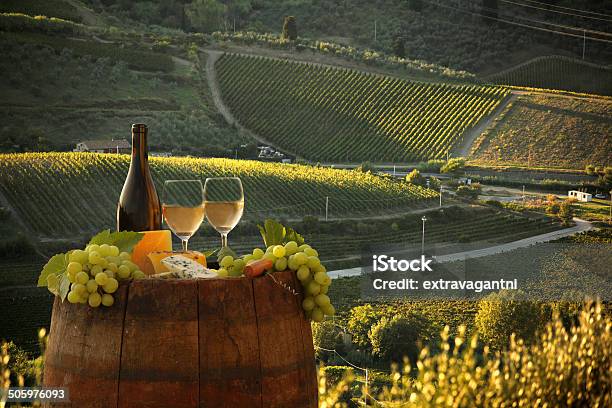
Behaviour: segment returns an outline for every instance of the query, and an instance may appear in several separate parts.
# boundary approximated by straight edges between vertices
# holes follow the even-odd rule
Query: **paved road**
[[[444,263],[456,261],[493,255],[518,249],[541,243],[552,241],[578,233],[592,229],[593,227],[591,223],[574,217],[575,226],[568,228],[534,236],[527,238],[507,243],[489,247],[434,257],[437,262]],[[361,267],[333,271],[327,273],[332,279],[342,277],[358,276],[363,271]]]

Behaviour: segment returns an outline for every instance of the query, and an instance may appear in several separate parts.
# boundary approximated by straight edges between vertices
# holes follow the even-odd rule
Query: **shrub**
[[[425,181],[425,178],[421,175],[419,170],[415,169],[414,169],[408,174],[407,174],[405,178],[406,182],[418,185],[424,185]]]
[[[453,158],[448,161],[440,168],[440,172],[443,173],[448,173],[459,174],[463,172],[465,167],[465,159],[463,158]]]
[[[367,350],[371,349],[371,345],[369,336],[369,332],[373,325],[379,321],[381,317],[385,316],[389,312],[380,308],[375,308],[370,304],[366,304],[364,305],[355,307],[350,310],[347,324],[347,328],[353,337],[352,342],[359,348]]]
[[[574,214],[574,210],[572,206],[572,202],[569,199],[562,202],[559,206],[557,213],[559,220],[565,225],[569,225],[573,218]]]
[[[460,185],[457,189],[456,191],[458,196],[460,196],[473,199],[477,199],[482,190],[480,184],[478,183],[473,183],[469,185]]]
[[[541,309],[537,303],[527,300],[523,292],[502,290],[498,293],[493,293],[480,301],[475,320],[475,326],[481,338],[491,347],[498,350],[506,348],[510,337],[513,333],[527,342],[532,342],[541,321]]]
[[[398,406],[409,408],[441,406],[468,407],[532,407],[539,406],[562,407],[601,407],[612,406],[612,385],[609,374],[612,369],[612,319],[602,311],[601,304],[584,307],[575,325],[568,331],[560,319],[548,323],[539,338],[531,346],[512,336],[509,350],[500,354],[490,352],[486,346],[480,354],[481,347],[475,337],[467,339],[464,333],[450,342],[448,328],[441,333],[441,352],[432,356],[427,348],[422,351],[417,362],[418,372],[413,374],[411,365],[405,365],[400,373],[394,368],[391,377],[392,385],[376,397],[379,406]],[[339,398],[346,398],[347,390],[354,389],[355,378],[350,374],[331,389],[321,388],[320,401],[332,407]]]
[[[313,341],[315,348],[322,348],[330,350],[336,350],[340,353],[344,352],[343,331],[341,328],[332,321],[324,321],[320,323],[312,323],[312,327]],[[316,354],[318,358],[326,362],[334,353],[323,350],[316,350]]]
[[[294,16],[285,16],[283,26],[283,31],[282,38],[287,39],[293,41],[297,40],[297,27],[296,20]]]
[[[348,366],[324,366],[323,369],[327,385],[330,386],[337,383],[350,371],[352,371],[352,368]]]
[[[428,335],[429,321],[421,315],[416,313],[407,313],[409,314],[398,315],[392,318],[383,317],[377,324],[372,327],[369,336],[372,347],[373,354],[382,359],[389,362],[401,362],[405,356],[414,361],[419,353],[420,345],[429,340]]]

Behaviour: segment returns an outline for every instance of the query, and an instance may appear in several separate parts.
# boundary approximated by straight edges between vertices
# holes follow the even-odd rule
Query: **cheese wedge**
[[[172,247],[171,232],[168,230],[161,230],[157,231],[149,231],[143,232],[144,236],[133,249],[132,254],[132,261],[146,274],[148,274],[146,270],[148,261],[147,257],[151,252],[166,251],[172,251]]]
[[[216,273],[208,269],[195,260],[194,260],[181,254],[179,255],[173,255],[165,258],[160,262],[168,268],[170,274],[172,274],[172,277],[194,279],[200,279],[213,278],[218,277]]]
[[[146,265],[144,269],[142,269],[145,274],[150,275],[158,274],[171,271],[163,262],[166,258],[179,255],[196,262],[204,268],[207,266],[205,254],[195,251],[181,252],[163,251],[156,252],[148,253]]]

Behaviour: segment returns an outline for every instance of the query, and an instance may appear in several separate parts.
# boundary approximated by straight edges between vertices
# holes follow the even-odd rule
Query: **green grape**
[[[82,270],[89,273],[90,269],[90,264],[88,263],[84,263],[86,264],[82,264]]]
[[[219,268],[221,269],[217,270],[217,275],[220,277],[227,277],[229,274],[227,270],[228,269],[223,268]]]
[[[327,287],[331,285],[331,279],[326,273],[325,277],[326,275],[325,282],[324,281],[323,285],[327,286]],[[322,272],[320,273],[324,273],[326,272]]]
[[[77,273],[82,271],[82,264],[81,264],[77,262],[70,262],[67,266],[66,271],[69,273],[77,274]]]
[[[313,269],[313,270],[315,273],[320,272],[325,272],[327,271],[325,267],[321,264],[320,265]]]
[[[79,303],[81,296],[80,294],[73,290],[71,290],[68,294],[67,298],[69,302],[75,304],[75,303]]]
[[[79,301],[80,302],[78,303],[85,304],[88,302],[89,294],[87,291],[86,294],[80,296]]]
[[[305,298],[302,303],[302,306],[305,311],[311,311],[315,307],[315,303],[313,297],[309,296]]]
[[[53,274],[48,275],[47,280],[47,287],[50,288],[57,288],[59,281],[56,274],[51,273]]]
[[[114,303],[114,299],[112,295],[110,294],[104,294],[103,296],[102,294],[101,302],[103,306],[109,307],[113,305]]]
[[[131,255],[129,253],[125,252],[121,252],[119,255],[120,259],[124,261],[131,261]]]
[[[69,261],[72,262],[76,262],[82,264],[86,264],[88,261],[88,254],[86,251],[80,250],[73,250],[69,256]]]
[[[98,285],[103,286],[107,283],[109,278],[107,274],[103,272],[99,272],[95,277],[95,281]]]
[[[326,278],[327,276],[325,272],[318,272],[314,274],[314,279],[318,284],[323,285],[325,284]]]
[[[99,264],[102,260],[103,259],[99,252],[93,251],[89,252],[88,262],[94,265]]]
[[[104,271],[103,270],[102,266],[98,265],[95,265],[90,269],[89,274],[95,277],[96,276],[100,273]]]
[[[113,293],[117,290],[118,286],[118,282],[117,280],[113,278],[109,278],[107,282],[102,286],[103,290],[107,293]]]
[[[100,245],[99,251],[98,251],[102,257],[106,257],[111,255],[111,253],[110,246],[107,244],[104,244]]]
[[[334,316],[335,314],[335,309],[333,305],[330,304],[322,307],[321,308],[322,310],[325,315],[330,316]]]
[[[309,268],[305,265],[303,265],[299,267],[297,271],[297,276],[300,281],[302,281],[303,286],[304,285],[304,281],[309,278],[311,276]]]
[[[330,298],[325,294],[320,294],[315,297],[315,302],[318,306],[322,307],[326,306],[330,304]]]
[[[89,279],[89,274],[86,272],[81,271],[76,274],[76,282],[80,283],[84,285],[86,284]]]
[[[140,270],[135,270],[137,271],[133,271],[131,276],[132,276],[133,279],[142,279],[146,277],[146,275]]]
[[[76,274],[72,274],[68,273],[67,276],[69,281],[72,283],[76,282]]]
[[[110,278],[115,278],[115,273],[111,270],[108,269],[103,272]]]
[[[86,284],[86,288],[89,293],[91,293],[96,292],[98,288],[98,284],[96,280],[92,279],[90,279]]]
[[[318,253],[315,249],[308,247],[303,250],[304,253],[308,256],[318,257]]]
[[[319,322],[323,321],[324,317],[324,315],[321,309],[317,307],[315,307],[312,311],[311,317],[314,322]]]
[[[131,272],[129,268],[125,265],[121,265],[120,267],[119,265],[117,272],[117,276],[121,279],[126,279],[130,277]]]
[[[246,255],[241,259],[244,261],[245,265],[254,260],[255,259],[253,255],[249,254],[250,255]]]
[[[317,283],[313,281],[312,281],[310,282],[309,282],[306,288],[307,293],[313,296],[317,295],[321,292],[320,291],[321,286]]]
[[[84,295],[88,293],[87,289],[85,285],[80,283],[73,283],[71,286],[71,290],[80,295]]]
[[[244,269],[246,265],[246,262],[242,259],[237,259],[234,261],[233,268],[242,272]]]
[[[88,245],[85,250],[90,253],[93,252],[99,252],[100,246],[96,244],[91,244],[93,245]]]
[[[320,295],[321,294],[327,294],[329,290],[329,285],[321,285]]]
[[[274,263],[275,263],[277,258],[270,252],[271,253],[268,253],[264,254],[263,259],[268,259]]]
[[[120,251],[118,247],[116,246],[110,246],[110,251],[109,255],[112,257],[118,257],[120,253]]]
[[[297,252],[299,253],[294,254],[294,258],[296,263],[299,265],[304,265],[307,263],[308,259],[307,255],[306,254],[302,252]]]
[[[107,266],[105,267],[109,270],[110,270],[115,273],[118,271],[118,265],[113,262],[109,262]]]
[[[234,259],[232,256],[228,255],[224,257],[223,257],[219,264],[221,267],[228,268],[233,265],[234,261]]]
[[[298,246],[296,242],[294,241],[288,241],[284,246],[285,252],[286,250],[286,255],[292,255],[298,252]]]
[[[255,248],[252,253],[254,259],[261,259],[264,255],[265,254],[263,250],[259,248]]]
[[[284,271],[287,269],[288,261],[287,263],[287,258],[283,257],[279,257],[274,264],[274,269],[275,267],[276,271]]]
[[[132,262],[130,261],[124,261],[123,260],[122,265],[127,266],[130,270],[132,272],[138,269],[138,266]]]
[[[301,244],[303,245],[299,246],[298,251],[301,252],[305,252],[303,251],[307,248],[311,248],[310,245],[306,244]]]
[[[276,258],[280,258],[284,257],[286,253],[285,248],[281,245],[277,245],[273,248],[272,253]]]
[[[106,258],[102,258],[99,263],[98,265],[102,267],[103,269],[107,268],[107,267],[109,263]]]
[[[320,265],[320,261],[318,257],[314,256],[309,256],[307,262],[308,267],[312,269],[313,270],[319,266]]]
[[[99,293],[95,292],[96,293],[91,293],[88,298],[88,302],[91,307],[97,307],[101,304],[101,300],[102,300],[101,296]]]
[[[106,259],[110,265],[112,263],[118,266],[124,261],[121,257],[117,256],[108,256],[110,257],[106,257]]]
[[[295,260],[295,259],[294,255],[291,255],[288,260],[288,265],[289,269],[294,270],[294,271],[298,270],[300,266]]]

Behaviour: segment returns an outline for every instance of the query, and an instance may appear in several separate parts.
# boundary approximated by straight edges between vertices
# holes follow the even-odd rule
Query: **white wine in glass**
[[[181,239],[183,251],[187,251],[188,247],[188,240],[197,232],[203,221],[205,214],[205,208],[203,200],[203,191],[201,182],[198,180],[170,180],[165,182],[162,204],[162,212],[165,222],[175,235]]]
[[[237,225],[243,215],[244,205],[244,194],[242,184],[239,178],[235,177],[230,177],[226,178],[208,178],[205,183],[204,191],[206,219],[221,236],[221,244],[223,248],[227,247],[227,236],[232,229]]]

